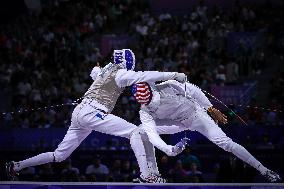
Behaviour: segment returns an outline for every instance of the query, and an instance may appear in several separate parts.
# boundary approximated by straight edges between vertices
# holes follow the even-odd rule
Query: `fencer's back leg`
[[[53,152],[54,162],[61,162],[63,161],[71,155],[71,154],[80,144],[92,131],[88,129],[84,129],[75,127],[70,127],[67,132],[63,140],[58,146],[54,153]]]
[[[204,113],[200,113],[192,123],[194,124],[193,126],[195,130],[207,137],[208,139],[226,151],[233,153],[233,154],[239,158],[259,171],[264,175],[267,170],[267,168],[265,167],[255,158],[242,146],[236,143],[224,133],[220,127],[210,118],[208,114]]]

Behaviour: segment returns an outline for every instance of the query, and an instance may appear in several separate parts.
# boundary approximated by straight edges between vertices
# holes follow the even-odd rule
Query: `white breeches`
[[[71,154],[89,134],[93,131],[97,131],[103,133],[121,137],[130,138],[131,134],[138,127],[131,123],[130,123],[123,119],[112,114],[105,114],[99,110],[93,105],[91,100],[83,100],[80,104],[76,106],[72,114],[71,124],[62,142],[58,146],[58,147],[54,152],[54,158],[56,162],[60,162],[64,160],[71,155]],[[159,134],[163,134],[174,131],[175,127],[163,126],[156,129]]]
[[[123,137],[130,138],[130,133],[138,127],[135,125],[130,123],[123,119],[112,114],[105,114],[94,106],[93,105],[91,100],[83,100],[80,104],[76,106],[72,114],[71,125],[68,130],[62,142],[58,146],[54,153],[55,161],[59,162],[65,160],[80,144],[93,130],[103,133]]]
[[[196,112],[189,118],[191,119],[184,120],[180,123],[178,123],[174,126],[177,133],[186,129],[199,132],[206,137],[212,142],[214,143],[224,150],[232,153],[239,158],[250,165],[258,170],[262,173],[267,169],[256,159],[242,146],[236,143],[223,132],[222,130],[207,113],[205,110],[201,110]],[[169,145],[156,139],[150,139],[153,138],[161,138],[156,132],[149,132],[149,129],[145,129],[144,130],[143,127],[139,128],[146,132],[149,139],[152,144],[160,149],[166,149]],[[175,131],[171,130],[169,131],[172,133]],[[162,151],[166,152],[165,150]]]
[[[231,138],[229,138],[215,122],[205,111],[197,111],[194,116],[190,119],[182,121],[182,124],[186,127],[187,127],[191,130],[196,131],[200,133],[209,139],[209,140],[217,145],[226,151],[232,152],[232,148],[234,147],[235,143],[236,142],[233,142]]]
[[[139,127],[138,131],[142,134],[146,133],[148,137],[150,142],[159,149],[166,153],[167,155],[171,156],[173,155],[170,150],[172,147],[171,145],[167,145],[160,137],[158,132],[155,131],[155,129],[161,127],[160,125],[171,124],[175,124],[171,126],[163,126],[166,130],[162,133],[167,134],[172,134],[187,130],[197,131],[206,137],[211,141],[223,149],[227,151],[232,152],[232,148],[237,144],[231,140],[233,139],[226,136],[226,135],[207,113],[205,110],[199,109],[201,110],[196,111],[191,115],[189,119],[184,120],[181,122],[177,122],[173,121],[169,122],[169,120],[160,120],[156,122],[157,126],[156,128],[149,127],[149,125],[145,126],[143,125]]]

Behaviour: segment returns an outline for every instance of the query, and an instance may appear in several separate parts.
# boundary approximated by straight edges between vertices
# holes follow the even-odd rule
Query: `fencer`
[[[280,176],[274,172],[265,167],[242,146],[236,143],[224,133],[217,123],[219,121],[225,124],[227,123],[227,117],[217,109],[213,107],[211,103],[199,87],[189,83],[182,84],[173,80],[169,81],[166,81],[156,85],[155,84],[141,83],[135,84],[132,88],[133,94],[137,101],[141,104],[141,108],[139,112],[142,125],[137,128],[131,137],[131,144],[136,156],[140,156],[145,158],[137,159],[140,167],[147,167],[149,172],[147,174],[149,175],[154,174],[159,175],[153,145],[170,156],[176,155],[177,153],[171,145],[167,145],[160,137],[156,129],[158,125],[173,124],[177,132],[186,130],[197,131],[224,150],[232,153],[239,158],[256,169],[270,181],[273,182],[280,180]],[[149,182],[143,176],[138,179],[142,182]],[[181,141],[185,146],[186,140],[182,141]],[[142,150],[141,145],[144,145],[144,151]],[[137,150],[137,144],[141,146]],[[213,118],[213,119],[208,115],[210,114]]]
[[[155,71],[137,72],[133,71],[135,67],[135,54],[129,49],[113,50],[113,62],[111,62],[101,69],[95,67],[91,75],[94,79],[92,84],[84,95],[81,103],[76,106],[72,114],[71,120],[71,124],[63,140],[54,152],[50,152],[42,153],[36,156],[18,162],[12,161],[6,163],[6,171],[8,176],[11,180],[15,179],[19,171],[24,168],[43,164],[51,162],[61,162],[67,158],[93,130],[103,133],[117,136],[129,138],[131,133],[138,127],[128,122],[127,121],[112,114],[111,113],[115,105],[118,98],[126,86],[130,86],[135,83],[142,82],[147,82],[164,81],[170,79],[175,79],[182,82],[187,78],[184,74],[173,72],[159,72]]]

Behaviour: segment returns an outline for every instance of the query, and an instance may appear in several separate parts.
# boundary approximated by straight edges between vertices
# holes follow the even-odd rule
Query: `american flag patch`
[[[148,83],[144,82],[141,82],[141,83],[134,84],[132,87],[132,95],[134,96],[138,103],[143,104],[149,104],[152,98],[152,92],[150,87]]]

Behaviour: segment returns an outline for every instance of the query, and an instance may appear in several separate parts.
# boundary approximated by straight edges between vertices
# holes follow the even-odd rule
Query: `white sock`
[[[157,161],[156,163],[155,149],[153,145],[149,140],[147,134],[142,134],[143,144],[145,149],[146,155],[146,157],[148,168],[151,174],[152,173],[157,175],[161,175],[160,174],[158,170]]]
[[[145,178],[150,174],[149,170],[147,166],[146,155],[144,146],[142,141],[141,134],[140,136],[139,131],[134,131],[131,136],[130,139],[130,143],[136,157],[136,159],[137,159],[141,174],[140,176],[143,178]]]
[[[156,161],[156,158],[147,158],[147,154],[146,156],[147,160],[147,165],[150,172],[151,173],[156,175],[160,175],[160,173],[159,173]]]
[[[39,165],[51,162],[55,161],[54,160],[53,152],[46,152],[30,158],[22,161],[16,162],[14,162],[14,170],[16,171],[20,171],[20,170],[25,168],[28,167]]]
[[[268,169],[265,167],[255,158],[242,146],[236,143],[234,143],[234,145],[232,149],[232,153],[242,160],[256,169],[262,174],[266,174],[265,173]]]

